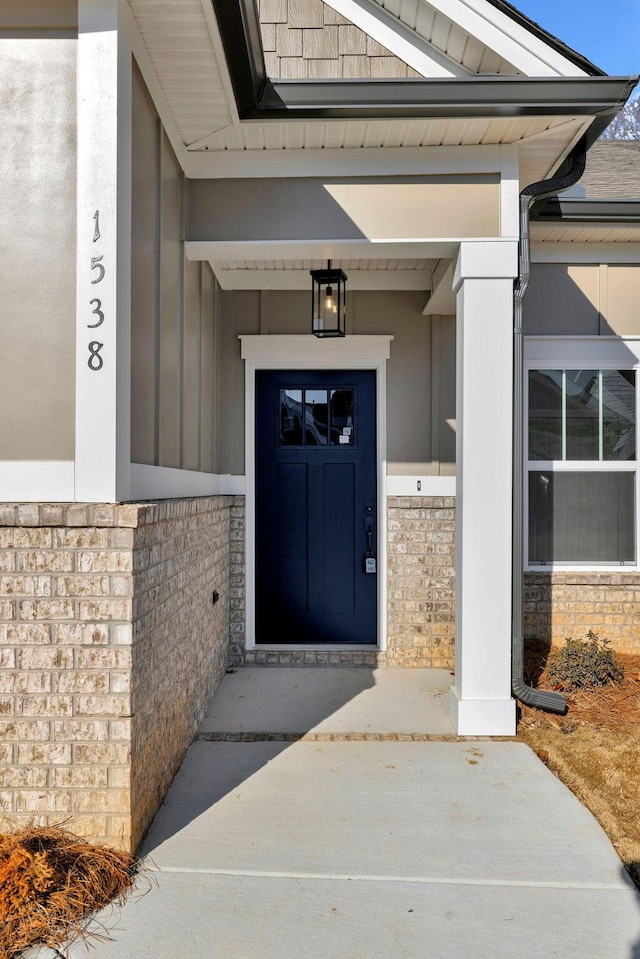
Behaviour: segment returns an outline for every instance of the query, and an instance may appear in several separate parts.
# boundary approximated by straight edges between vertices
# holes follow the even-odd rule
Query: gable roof
[[[393,76],[316,78],[314,65],[306,78],[271,80],[265,67],[257,0],[180,0],[174,4],[150,0],[127,0],[136,58],[182,166],[189,177],[239,175],[236,160],[247,170],[260,169],[261,156],[269,166],[277,155],[299,169],[331,163],[359,163],[356,154],[368,147],[397,149],[519,144],[522,183],[548,176],[583,134],[592,143],[629,97],[635,79],[590,75],[534,32],[530,23],[502,0],[262,0],[276,26],[288,20],[290,6],[305,14],[307,6],[334,12],[325,21],[361,45],[367,36],[367,50],[386,67],[406,63],[421,76]],[[311,45],[317,44],[320,29],[309,26]],[[350,11],[358,21],[355,31],[342,11]]]

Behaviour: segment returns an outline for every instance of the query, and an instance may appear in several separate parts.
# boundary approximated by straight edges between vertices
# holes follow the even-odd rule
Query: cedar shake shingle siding
[[[320,0],[258,0],[266,71],[270,79],[317,79],[419,77],[417,72]]]

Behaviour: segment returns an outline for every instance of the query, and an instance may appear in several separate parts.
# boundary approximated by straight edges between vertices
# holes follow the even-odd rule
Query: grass
[[[640,656],[616,654],[625,671],[624,679],[616,684],[595,689],[581,689],[567,694],[568,708],[566,716],[554,716],[523,706],[517,736],[528,744],[545,764],[564,782],[592,813],[607,833],[629,873],[640,888]],[[534,645],[529,652],[527,667],[528,679],[541,688],[554,688],[549,676],[547,650],[541,645]]]

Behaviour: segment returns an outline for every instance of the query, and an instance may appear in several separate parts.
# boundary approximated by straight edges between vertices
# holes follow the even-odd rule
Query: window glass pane
[[[624,371],[608,370],[602,372],[603,443],[603,460],[634,460],[636,455],[635,426],[635,371]]]
[[[305,391],[305,445],[323,445],[328,443],[328,403],[327,390],[310,389]]]
[[[529,460],[562,460],[562,372],[558,370],[532,370],[529,374]]]
[[[599,379],[597,370],[566,370],[566,460],[599,460]]]
[[[353,389],[333,389],[331,393],[331,445],[354,445],[353,396]]]
[[[600,472],[570,472],[532,471],[529,475],[529,561],[534,564],[555,562],[578,563],[618,563],[635,561],[635,472],[604,473]]]
[[[285,446],[296,445],[302,445],[302,390],[280,389],[280,444]]]

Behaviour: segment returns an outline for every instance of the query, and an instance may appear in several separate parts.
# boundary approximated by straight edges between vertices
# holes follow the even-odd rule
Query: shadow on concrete
[[[208,709],[200,729],[201,738],[193,741],[138,851],[139,855],[147,855],[229,794],[290,746],[291,742],[337,712],[361,693],[376,686],[372,668],[312,669],[318,679],[328,672],[331,683],[306,684],[307,689],[299,689],[307,670],[290,668],[240,667],[225,676]],[[272,737],[282,736],[281,742]],[[257,679],[253,685],[249,677]]]

